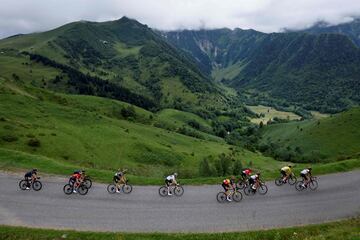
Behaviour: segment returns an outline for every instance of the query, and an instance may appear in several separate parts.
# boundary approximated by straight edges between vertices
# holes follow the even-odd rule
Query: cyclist
[[[73,192],[76,193],[77,193],[76,189],[78,188],[83,180],[83,171],[81,170],[76,170],[78,171],[74,171],[74,172],[70,178],[70,183],[74,186],[73,188]]]
[[[285,167],[281,168],[280,173],[281,171],[282,177],[284,179],[282,179],[285,184],[288,179],[292,174],[292,166],[290,165],[287,166],[283,166]]]
[[[223,186],[227,199],[227,201],[233,201],[230,198],[231,191],[229,190],[234,189],[234,181],[232,181],[229,179],[224,179],[222,183],[222,188]]]
[[[251,175],[252,171],[251,169],[247,168],[245,170],[244,168],[241,172],[241,178],[243,181],[247,180],[247,176],[248,177]]]
[[[177,180],[176,182],[177,174],[178,173],[173,173],[173,174],[166,177],[165,179],[165,183],[167,187],[169,197],[170,196],[173,194],[170,191],[170,186],[175,185],[177,185]]]
[[[116,185],[116,192],[119,193],[120,193],[120,188],[121,190],[122,185],[126,184],[126,179],[125,174],[127,171],[127,169],[122,169],[124,170],[118,169],[118,172],[116,172],[113,178],[113,180]]]
[[[31,171],[27,172],[24,176],[24,178],[27,182],[26,190],[29,190],[30,188],[30,183],[34,181],[36,178],[37,180],[37,169],[32,169]]]
[[[300,172],[300,176],[303,178],[303,182],[304,182],[302,186],[302,187],[306,188],[304,187],[308,187],[307,186],[310,181],[312,175],[311,170],[312,172],[312,168],[311,167],[307,167],[309,168],[304,169]]]
[[[258,172],[255,174],[250,176],[249,181],[249,183],[253,191],[255,192],[258,188],[260,184],[260,172]]]

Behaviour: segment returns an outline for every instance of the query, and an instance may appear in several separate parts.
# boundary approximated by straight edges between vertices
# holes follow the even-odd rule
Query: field
[[[246,232],[216,233],[211,234],[207,233],[199,234],[187,234],[177,233],[173,234],[157,233],[140,234],[136,233],[107,233],[81,232],[61,230],[29,229],[31,228],[18,227],[0,226],[0,233],[2,239],[11,240],[40,240],[66,239],[70,240],[81,239],[92,239],[113,240],[117,239],[132,240],[136,240],[145,239],[149,240],[164,239],[162,240],[171,239],[203,240],[202,239],[210,240],[214,239],[215,240],[224,239],[229,240],[233,239],[244,240],[261,240],[265,239],[270,240],[299,240],[303,239],[316,240],[321,240],[325,239],[330,240],[354,240],[360,238],[360,234],[359,230],[360,226],[360,222],[359,218],[358,218],[336,222],[298,227]]]
[[[360,154],[360,108],[352,108],[354,109],[325,118],[309,120],[298,122],[293,122],[282,124],[275,124],[268,126],[263,129],[263,142],[268,143],[274,143],[285,148],[297,149],[297,151],[305,155],[312,155],[317,158],[334,161],[335,160],[341,160],[351,158],[358,158]]]
[[[269,107],[261,105],[257,106],[247,106],[250,110],[257,114],[262,115],[260,118],[253,118],[252,117],[251,122],[258,124],[262,121],[264,125],[265,124],[270,120],[271,120],[276,117],[281,119],[292,120],[297,120],[301,118],[300,116],[294,113],[290,112],[279,111],[273,108],[274,107]]]

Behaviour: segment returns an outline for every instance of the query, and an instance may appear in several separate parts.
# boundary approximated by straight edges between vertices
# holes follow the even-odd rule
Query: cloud
[[[273,32],[280,31],[285,28],[298,29],[308,27],[319,21],[324,21],[334,24],[350,21],[355,17],[360,16],[360,0],[301,0],[297,1],[291,0],[60,0],[33,0],[29,1],[13,0],[2,0],[0,8],[0,38],[20,33],[27,33],[48,30],[70,22],[82,20],[97,21],[113,20],[126,16],[133,18],[156,29],[167,30],[208,28],[220,28],[224,27],[233,28],[237,27],[246,29],[250,28],[265,32]]]

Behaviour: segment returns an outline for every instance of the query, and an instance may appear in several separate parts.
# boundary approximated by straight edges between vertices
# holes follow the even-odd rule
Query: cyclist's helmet
[[[311,171],[313,169],[311,167],[307,167],[309,168],[307,169]]]
[[[175,176],[176,178],[178,175],[176,172],[172,174]]]
[[[37,169],[35,168],[31,171],[34,173],[38,172],[37,171]]]
[[[287,166],[290,168],[292,168],[292,166],[290,165]]]
[[[230,184],[230,180],[228,179],[226,179],[222,182],[227,185]]]

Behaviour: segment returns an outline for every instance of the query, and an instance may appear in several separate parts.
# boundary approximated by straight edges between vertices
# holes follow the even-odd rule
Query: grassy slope
[[[360,238],[360,234],[359,230],[360,226],[360,222],[359,218],[335,222],[322,224],[288,228],[245,232],[218,233],[188,234],[181,234],[147,233],[143,234],[131,233],[105,233],[81,232],[61,230],[54,230],[32,229],[20,227],[16,227],[0,226],[0,234],[3,238],[1,239],[14,240],[20,239],[23,240],[36,240],[40,239],[45,240],[61,239],[65,238],[70,240],[81,239],[99,239],[108,240],[123,239],[129,240],[146,239],[150,240],[161,239],[170,239],[175,240],[180,239],[195,240],[200,240],[204,239],[209,240],[217,240],[224,239],[229,240],[233,239],[244,240],[261,240],[265,239],[270,240],[298,240],[302,239],[315,240],[321,240],[325,239],[330,240],[354,240]]]
[[[34,166],[41,156],[49,157],[49,166],[42,165],[46,172],[65,175],[69,168],[76,168],[81,167],[112,171],[120,167],[128,167],[134,175],[160,177],[176,169],[184,177],[196,177],[198,173],[198,164],[206,156],[230,152],[230,145],[220,142],[200,140],[151,126],[149,117],[151,113],[139,108],[135,108],[140,122],[127,121],[118,118],[121,107],[128,104],[112,100],[95,97],[57,94],[38,90],[29,87],[21,88],[12,82],[2,80],[0,87],[0,147],[3,153],[2,169],[27,168]],[[251,160],[254,167],[267,171],[271,171],[277,168],[280,163],[268,158],[241,149],[236,155],[246,166]],[[33,138],[40,139],[40,147],[31,147],[27,145],[28,141]],[[8,137],[17,137],[16,141],[10,142],[2,139]],[[5,148],[11,149],[19,152],[6,152]],[[25,160],[23,162],[11,161],[20,158]],[[25,152],[31,154],[24,157],[20,152]],[[192,115],[178,113],[182,117]]]
[[[317,120],[311,120],[300,122],[294,122],[283,124],[277,124],[268,126],[264,129],[263,138],[265,142],[275,142],[280,144],[283,146],[300,147],[304,153],[308,153],[312,151],[316,151],[321,153],[327,158],[333,160],[351,157],[358,157],[360,153],[360,108],[356,107],[346,112],[334,115],[332,117],[324,118]]]
[[[11,48],[20,51],[26,51],[42,55],[57,62],[71,66],[87,74],[109,80],[117,84],[127,88],[133,92],[159,102],[166,107],[172,107],[175,99],[180,98],[188,107],[197,108],[198,101],[202,101],[201,105],[223,107],[224,99],[214,88],[206,93],[205,89],[195,92],[181,80],[179,72],[173,76],[167,76],[165,67],[171,64],[169,68],[179,67],[186,72],[186,76],[192,80],[194,87],[198,82],[202,87],[214,85],[194,69],[195,65],[183,57],[180,53],[173,49],[162,39],[145,26],[126,18],[116,21],[100,23],[80,22],[71,23],[47,32],[16,36],[0,40],[0,48],[7,54]],[[141,48],[153,46],[153,53],[141,54]],[[155,93],[149,86],[156,87],[161,90]],[[88,60],[97,61],[97,64],[88,64]],[[159,78],[158,82],[149,83],[150,80],[154,81],[154,77]],[[24,66],[13,66],[21,71]],[[64,57],[67,55],[76,55],[76,57]],[[63,91],[70,91],[63,86]],[[159,92],[164,96],[159,99]],[[52,90],[59,90],[58,86]],[[14,63],[6,63],[5,66]]]
[[[185,127],[189,128],[190,127],[188,123],[190,121],[195,121],[199,123],[200,125],[200,131],[196,130],[193,131],[195,131],[205,139],[206,139],[219,142],[224,142],[224,140],[223,139],[210,134],[204,133],[205,132],[211,132],[212,128],[209,122],[194,114],[173,109],[165,109],[157,113],[156,119],[157,123],[162,125],[166,128],[175,130],[181,128],[181,127]]]

